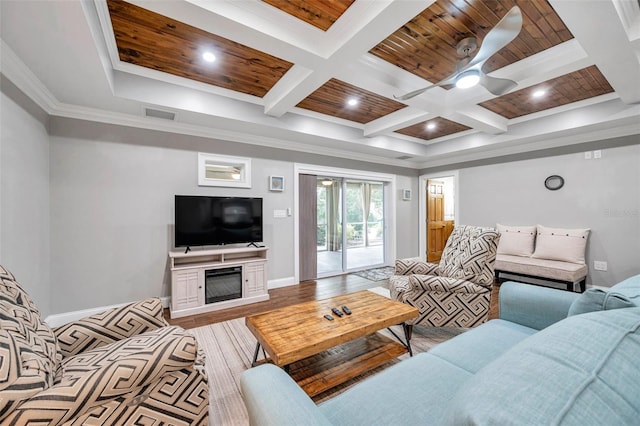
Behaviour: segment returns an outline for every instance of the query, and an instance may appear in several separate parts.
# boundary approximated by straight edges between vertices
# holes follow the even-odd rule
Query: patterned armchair
[[[149,299],[105,312],[53,329],[44,322],[36,306],[11,273],[0,266],[0,424],[77,425],[84,424],[107,425],[140,424],[203,425],[208,423],[208,387],[203,360],[194,337],[178,327],[170,327],[164,319],[160,299]]]
[[[418,308],[420,314],[409,325],[420,324],[437,327],[474,327],[486,321],[488,317],[491,289],[494,279],[494,265],[500,233],[491,228],[460,225],[456,227],[448,239],[439,264],[422,262],[419,258],[400,259],[395,262],[395,274],[389,279],[392,298]]]

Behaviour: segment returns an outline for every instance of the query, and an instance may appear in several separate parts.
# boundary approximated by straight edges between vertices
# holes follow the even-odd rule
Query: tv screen
[[[262,198],[227,197],[197,196],[175,195],[175,247],[181,247],[230,244],[237,243],[254,243],[263,241],[262,222]]]

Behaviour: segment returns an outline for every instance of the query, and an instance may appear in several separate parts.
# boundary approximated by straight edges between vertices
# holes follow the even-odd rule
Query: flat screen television
[[[198,196],[175,195],[175,247],[219,245],[241,243],[257,243],[263,241],[262,198]]]

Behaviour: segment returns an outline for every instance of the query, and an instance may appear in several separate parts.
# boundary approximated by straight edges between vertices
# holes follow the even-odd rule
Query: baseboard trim
[[[135,302],[135,301],[99,307],[76,311],[66,312],[68,313],[56,314],[47,316],[44,320],[50,327],[58,327],[66,324],[70,322],[76,321],[85,317],[100,313],[110,309],[120,307]],[[169,308],[171,298],[168,296],[160,297],[163,308]]]
[[[58,327],[66,324],[73,321],[76,321],[85,317],[100,313],[110,309],[123,306],[128,304],[132,302],[128,302],[119,304],[93,308],[83,310],[75,311],[59,314],[49,315],[44,319],[47,324],[52,327]]]
[[[267,286],[268,289],[272,289],[289,286],[298,284],[295,279],[295,277],[285,277],[287,278],[282,278],[273,280],[269,280]]]

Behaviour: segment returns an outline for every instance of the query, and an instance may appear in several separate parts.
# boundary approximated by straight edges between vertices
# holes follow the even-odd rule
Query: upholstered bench
[[[495,278],[500,282],[506,279],[518,279],[536,284],[555,283],[565,285],[567,290],[573,291],[578,284],[581,292],[585,291],[588,268],[585,261],[585,252],[589,229],[571,229],[551,228],[540,225],[534,226],[508,226],[497,224],[497,229],[501,235],[495,263]]]

